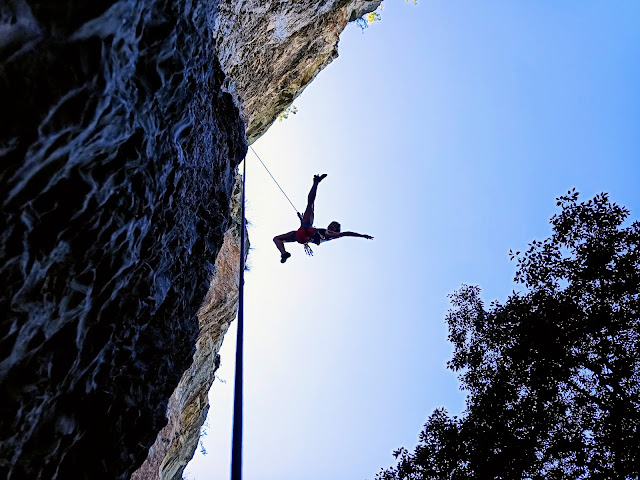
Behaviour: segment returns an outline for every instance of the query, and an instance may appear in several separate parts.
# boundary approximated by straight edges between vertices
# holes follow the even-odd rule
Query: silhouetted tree
[[[640,468],[640,222],[624,226],[629,210],[610,202],[606,193],[580,204],[575,189],[557,200],[562,210],[551,219],[553,234],[545,241],[533,241],[525,253],[511,253],[517,260],[516,282],[524,287],[522,292],[513,292],[504,304],[492,302],[487,310],[483,304],[478,287],[465,285],[451,296],[452,308],[448,314],[449,339],[455,348],[447,367],[459,373],[462,388],[467,392],[466,408],[461,417],[450,417],[444,409],[436,410],[427,420],[413,454],[403,448],[394,452],[398,465],[378,473],[376,480],[419,479],[639,479]]]

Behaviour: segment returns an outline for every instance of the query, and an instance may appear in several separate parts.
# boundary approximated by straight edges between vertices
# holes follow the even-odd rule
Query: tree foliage
[[[278,115],[278,121],[280,121],[281,122],[289,117],[289,115],[293,115],[297,114],[298,110],[296,106],[295,105],[291,105]]]
[[[366,14],[359,18],[354,22],[358,25],[364,33],[365,29],[370,25],[374,23],[382,21],[382,16],[380,11],[384,9],[384,5],[382,3],[376,11],[371,12]],[[412,5],[417,5],[418,0],[411,0]],[[410,0],[406,0],[404,2],[409,4]]]
[[[629,210],[610,202],[606,193],[579,204],[576,189],[557,199],[562,211],[551,218],[552,235],[544,241],[533,241],[525,253],[510,253],[517,262],[515,281],[523,287],[523,292],[513,292],[503,304],[493,301],[487,309],[482,302],[479,287],[464,285],[451,296],[452,307],[446,319],[454,352],[447,366],[458,373],[462,389],[467,392],[466,409],[460,418],[449,416],[444,409],[435,410],[427,421],[413,453],[401,448],[394,453],[398,464],[377,474],[376,480],[420,479],[638,479],[640,469],[640,222],[624,226]]]

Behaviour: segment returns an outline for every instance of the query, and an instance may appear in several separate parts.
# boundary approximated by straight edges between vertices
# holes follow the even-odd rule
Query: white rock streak
[[[279,43],[282,43],[289,35],[287,28],[287,18],[285,14],[280,13],[275,16],[273,20],[274,30],[272,37]]]

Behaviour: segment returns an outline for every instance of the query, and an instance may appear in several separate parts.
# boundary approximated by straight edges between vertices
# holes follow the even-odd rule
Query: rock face
[[[217,39],[218,55],[224,71],[230,78],[242,102],[242,114],[247,127],[247,139],[250,144],[264,133],[282,111],[286,109],[323,68],[338,56],[337,46],[340,34],[347,24],[376,9],[383,0],[303,0],[292,2],[261,0],[220,0]]]
[[[238,305],[238,287],[240,264],[241,218],[241,180],[238,176],[232,200],[232,224],[225,235],[223,245],[218,255],[211,287],[198,314],[200,330],[192,365],[184,374],[170,399],[167,411],[168,423],[159,433],[144,463],[132,476],[132,480],[139,480],[152,478],[181,479],[183,470],[192,458],[197,447],[200,435],[200,429],[206,419],[209,407],[208,394],[215,377],[215,373],[220,363],[219,351],[224,336],[231,322],[236,316]],[[248,239],[245,237],[245,256],[249,246]]]
[[[215,259],[227,230],[234,169],[246,152],[245,129],[231,95],[222,91],[225,77],[216,59],[212,32],[216,4],[201,1],[55,2],[1,3],[0,134],[0,396],[0,479],[126,479],[142,463],[159,430],[165,425],[167,401],[192,360],[199,328],[196,314],[209,288]]]
[[[271,2],[267,0],[65,0],[4,0],[0,5],[0,392],[0,479],[127,479],[147,459],[135,478],[177,478],[193,453],[208,407],[206,395],[218,363],[218,348],[236,309],[237,233],[228,233],[234,169],[246,153],[246,135],[253,142],[334,57],[339,33],[348,22],[377,7],[381,0]]]

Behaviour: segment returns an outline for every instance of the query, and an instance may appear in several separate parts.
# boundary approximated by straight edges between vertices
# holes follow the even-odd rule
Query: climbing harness
[[[303,244],[306,255],[313,256],[313,252],[310,246],[309,241]],[[319,237],[320,239],[320,243],[330,240],[330,238],[328,238],[324,235],[323,235],[319,229],[316,229],[316,233]]]
[[[235,378],[234,389],[234,410],[233,419],[232,444],[231,480],[241,480],[242,476],[242,432],[243,388],[243,332],[244,326],[243,319],[244,281],[245,259],[245,239],[246,231],[245,208],[246,157],[245,156],[243,167],[242,196],[241,216],[242,216],[240,257],[238,313],[236,352]]]

